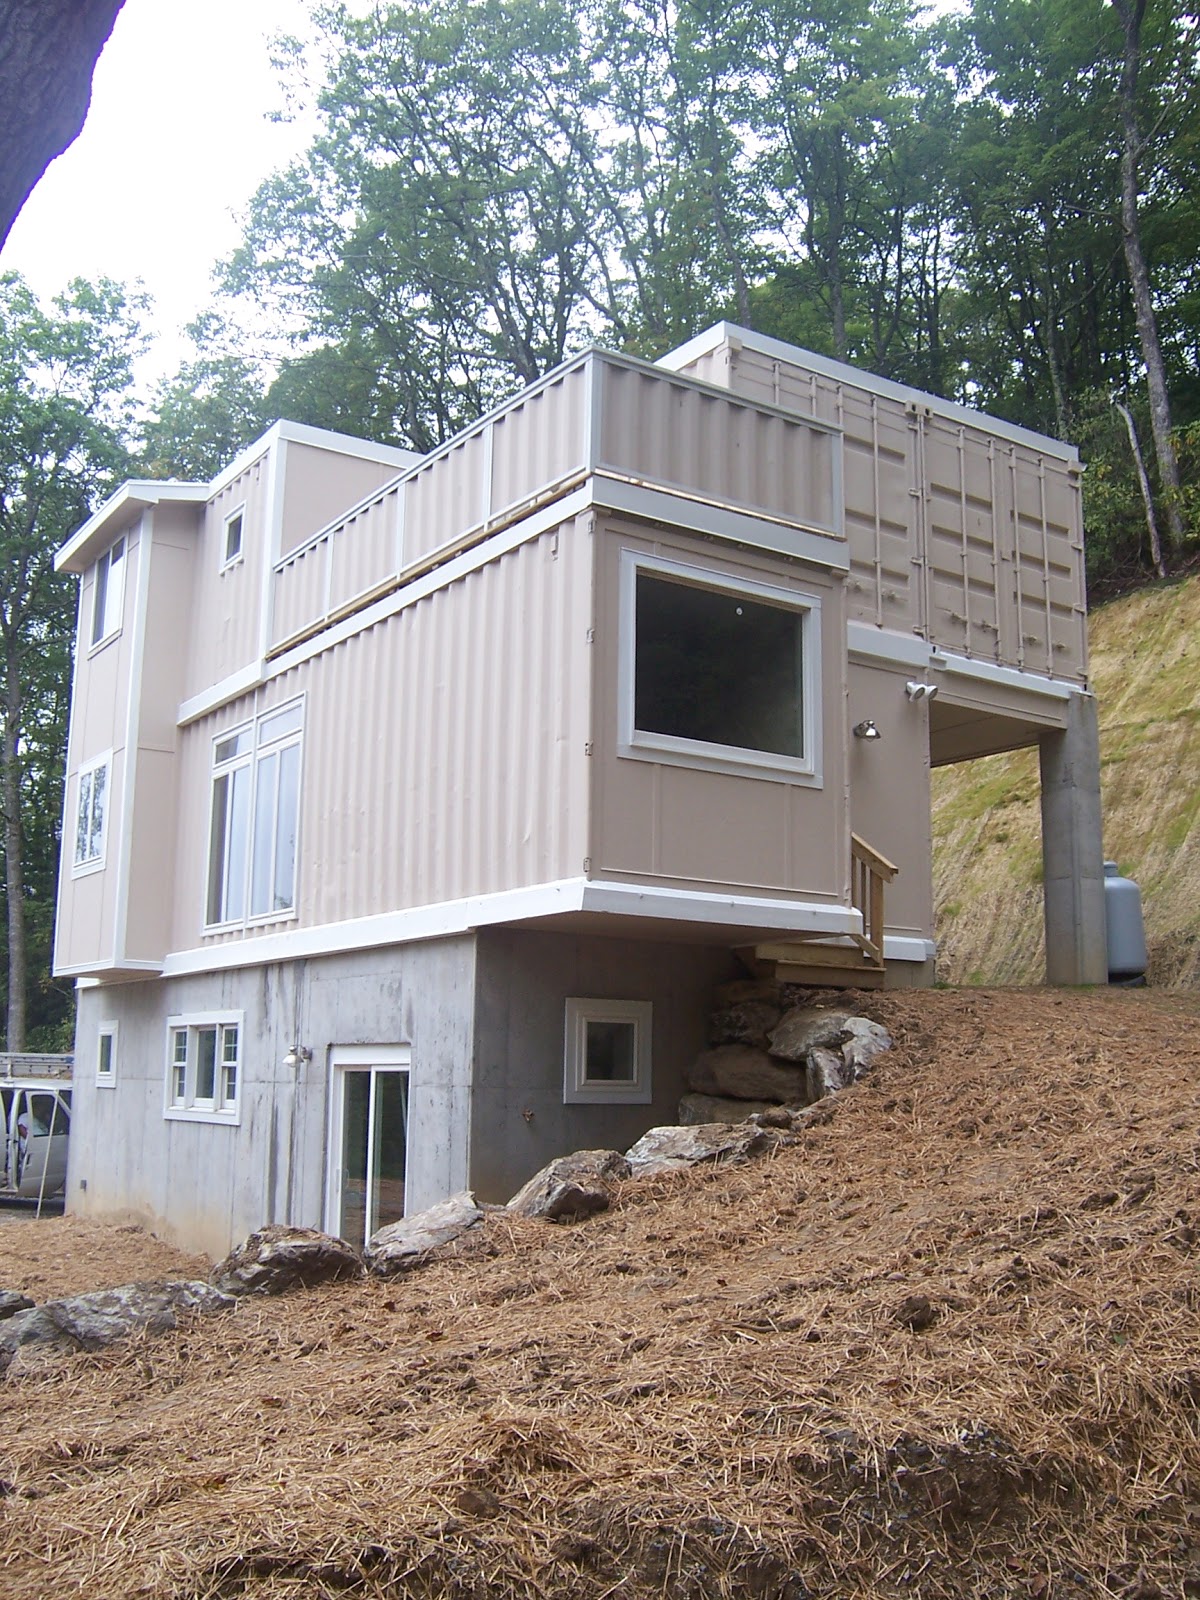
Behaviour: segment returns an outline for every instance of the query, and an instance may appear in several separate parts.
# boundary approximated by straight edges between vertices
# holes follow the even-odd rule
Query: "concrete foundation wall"
[[[476,1075],[472,1109],[471,1180],[478,1199],[503,1203],[547,1161],[580,1148],[626,1148],[651,1126],[675,1122],[687,1065],[703,1047],[716,984],[745,974],[729,950],[504,929],[480,933],[477,958]],[[564,1104],[564,1022],[567,997],[652,1001],[652,1103],[637,1105]]]
[[[264,1222],[324,1226],[331,1050],[339,1045],[410,1045],[408,1210],[419,1210],[467,1183],[475,941],[470,935],[395,948],[174,980],[85,988],[79,994],[76,1083],[67,1193],[71,1212],[139,1222],[165,1237],[217,1256]],[[236,1126],[164,1117],[168,1016],[193,1012],[243,1012],[240,1119]],[[116,1084],[110,1088],[95,1085],[98,1026],[118,1023]],[[312,1050],[312,1059],[293,1070],[283,1060],[296,1042]]]

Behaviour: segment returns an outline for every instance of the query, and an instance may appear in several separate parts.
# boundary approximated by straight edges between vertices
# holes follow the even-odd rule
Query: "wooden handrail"
[[[851,903],[863,918],[862,947],[879,966],[883,965],[884,913],[884,886],[893,880],[899,869],[858,836],[851,833]]]

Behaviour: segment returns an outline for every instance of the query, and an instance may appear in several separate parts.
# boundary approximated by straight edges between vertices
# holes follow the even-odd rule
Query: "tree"
[[[197,351],[193,358],[181,364],[175,375],[159,384],[152,401],[153,411],[144,426],[139,470],[152,478],[175,478],[193,482],[209,481],[243,448],[262,433],[270,421],[265,393],[266,383],[258,362],[235,349],[231,332],[214,312],[204,313],[188,330]]]
[[[70,145],[81,131],[90,102],[92,75],[96,61],[109,36],[124,0],[0,0],[0,249],[20,209],[51,161]]]
[[[139,345],[138,309],[115,284],[76,282],[45,312],[18,275],[0,276],[0,732],[0,820],[3,830],[7,996],[6,1047],[15,1051],[25,1047],[30,964],[27,934],[31,918],[47,946],[36,953],[49,964],[48,940],[57,864],[56,846],[75,610],[73,581],[54,572],[54,551],[87,515],[95,499],[122,475],[129,461],[123,441],[129,427],[130,362]]]

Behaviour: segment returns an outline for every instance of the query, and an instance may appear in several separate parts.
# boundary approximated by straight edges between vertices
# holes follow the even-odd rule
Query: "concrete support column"
[[[1041,799],[1047,982],[1066,985],[1107,983],[1107,968],[1098,725],[1095,699],[1091,694],[1073,693],[1068,701],[1068,722],[1065,730],[1044,734],[1040,741]]]

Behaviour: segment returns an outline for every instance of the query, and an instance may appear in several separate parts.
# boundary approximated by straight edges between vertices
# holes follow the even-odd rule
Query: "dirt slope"
[[[1129,1600],[1200,1594],[1200,1343],[1197,999],[1184,995],[967,991],[873,997],[865,1004],[893,1027],[899,1044],[875,1076],[831,1103],[831,1117],[768,1163],[627,1187],[614,1213],[571,1228],[493,1219],[472,1251],[396,1284],[356,1283],[265,1303],[156,1341],[21,1378],[5,1387],[0,1592],[8,1599],[389,1596],[568,1600],[663,1597],[1124,1596]],[[0,1283],[18,1286],[24,1253],[0,1232]]]
[[[1200,578],[1149,589],[1096,609],[1090,619],[1091,670],[1099,704],[1106,852],[1142,889],[1153,983],[1193,987],[1200,978],[1200,833],[1194,827],[1200,805]],[[938,909],[939,973],[947,982],[1036,983],[1043,975],[1039,793],[1036,752],[1028,751],[939,770],[934,776],[935,893]]]

